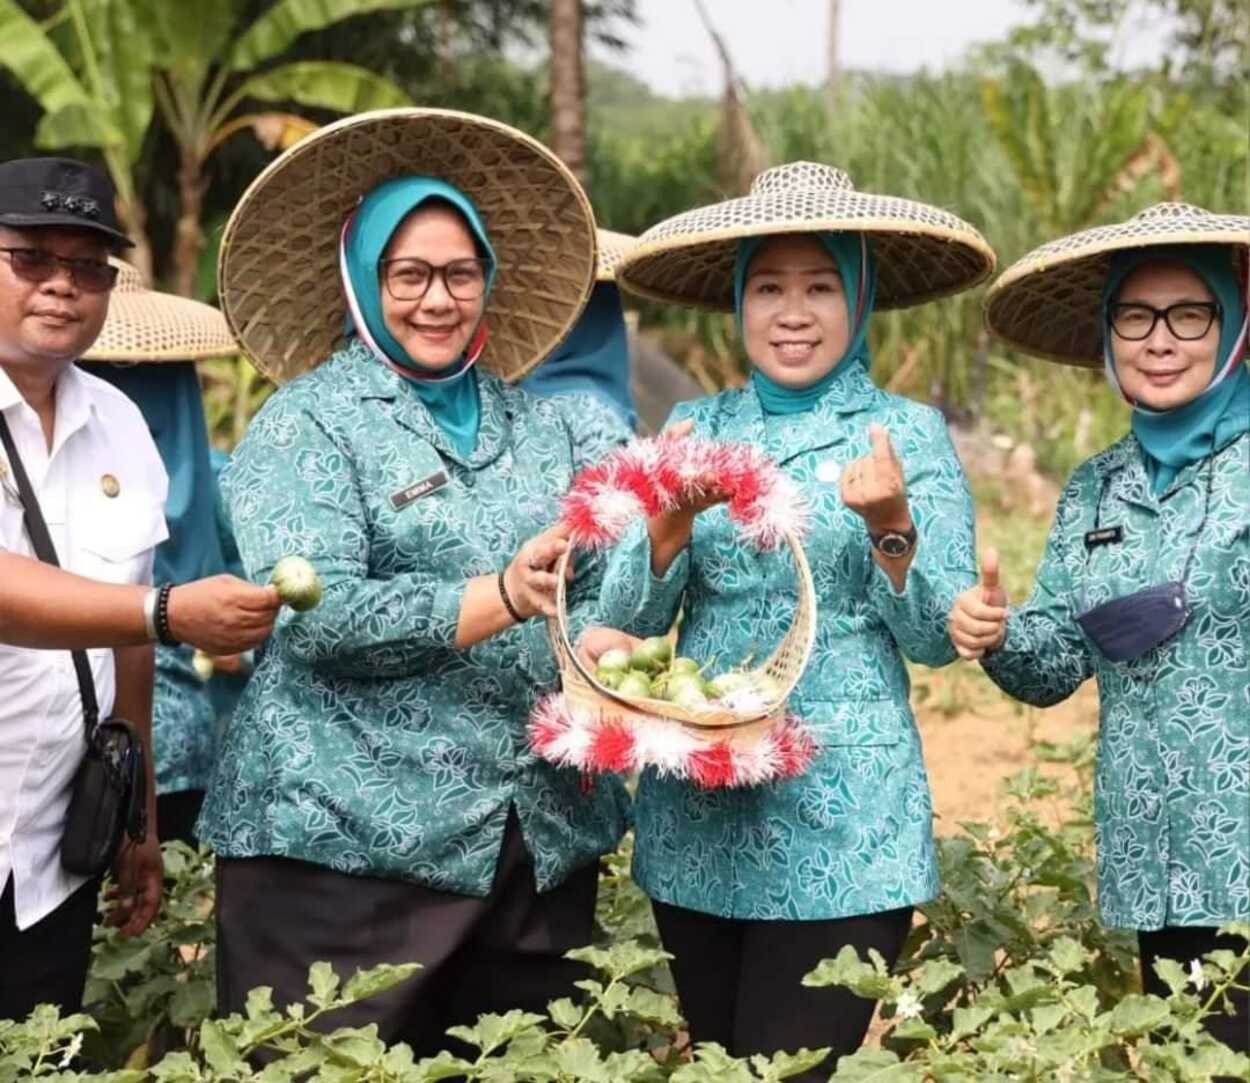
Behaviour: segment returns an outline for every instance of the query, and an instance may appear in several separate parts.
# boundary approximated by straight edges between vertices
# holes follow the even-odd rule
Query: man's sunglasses
[[[8,256],[14,272],[20,278],[31,283],[41,283],[50,279],[57,273],[58,267],[65,267],[74,285],[83,291],[97,293],[108,291],[115,285],[119,269],[106,261],[83,258],[66,258],[41,249],[25,247],[0,247],[0,251]]]

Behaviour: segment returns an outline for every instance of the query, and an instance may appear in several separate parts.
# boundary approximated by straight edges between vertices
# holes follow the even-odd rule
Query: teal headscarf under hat
[[[1246,347],[1246,303],[1233,260],[1233,249],[1223,245],[1172,245],[1123,250],[1115,253],[1103,292],[1104,318],[1104,350],[1106,374],[1113,387],[1133,406],[1131,427],[1146,455],[1146,467],[1155,495],[1164,491],[1185,466],[1201,460],[1250,429],[1250,372],[1244,362]],[[1117,377],[1111,343],[1110,308],[1126,278],[1143,265],[1165,261],[1178,262],[1201,277],[1221,307],[1220,334],[1211,382],[1203,393],[1188,403],[1167,411],[1153,411],[1125,397]]]
[[[415,176],[398,178],[380,184],[365,196],[344,232],[341,249],[345,291],[348,299],[348,333],[357,335],[383,360],[408,379],[409,385],[462,455],[468,455],[475,446],[480,419],[480,402],[475,374],[471,371],[476,356],[463,356],[448,369],[434,370],[410,356],[386,326],[383,315],[379,263],[395,231],[411,212],[429,200],[440,200],[452,206],[464,218],[487,265],[485,297],[489,297],[498,263],[474,203],[456,187],[436,178]]]
[[[630,358],[627,332],[619,288],[612,282],[598,282],[584,311],[568,336],[521,385],[541,397],[570,392],[587,392],[601,399],[619,415],[632,432],[636,428],[637,418],[630,382]]]
[[[138,406],[148,426],[169,478],[169,488],[164,510],[170,536],[155,549],[155,582],[184,583],[224,572],[225,563],[217,528],[217,484],[211,464],[207,425],[194,362],[123,365],[101,362],[80,363],[85,370],[118,388]]]
[[[871,356],[867,342],[868,324],[875,300],[876,280],[875,265],[865,237],[857,232],[837,232],[823,231],[810,234],[824,246],[836,264],[847,302],[850,339],[847,349],[826,375],[807,387],[794,389],[775,382],[756,367],[752,358],[751,380],[766,414],[791,414],[810,410],[832,384],[856,362],[866,370],[871,369]],[[750,260],[771,236],[744,237],[738,244],[734,274],[734,299],[739,335],[743,338],[742,306]]]

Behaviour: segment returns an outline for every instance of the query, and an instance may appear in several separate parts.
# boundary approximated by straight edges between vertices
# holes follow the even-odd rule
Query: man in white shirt
[[[95,340],[103,324],[115,272],[106,257],[128,243],[115,222],[111,184],[94,169],[68,159],[30,159],[0,164],[0,410],[39,504],[64,572],[30,561],[33,551],[9,458],[0,451],[0,885],[0,1018],[25,1016],[37,1002],[53,1002],[69,1013],[81,1006],[99,885],[62,869],[59,853],[71,786],[86,747],[82,701],[68,647],[95,647],[87,652],[101,715],[128,719],[150,746],[154,630],[168,640],[189,632],[214,649],[250,646],[268,633],[278,603],[275,592],[223,577],[168,592],[158,613],[150,590],[138,609],[134,592],[151,581],[154,547],[167,536],[163,513],[168,480],[141,413],[123,394],[72,364]],[[113,868],[120,888],[107,920],[131,936],[143,930],[157,914],[162,886],[151,754],[146,755],[148,830],[142,842],[125,842]]]

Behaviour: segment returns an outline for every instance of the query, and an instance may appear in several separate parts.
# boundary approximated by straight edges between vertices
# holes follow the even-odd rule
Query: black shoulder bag
[[[111,868],[126,831],[135,842],[146,837],[146,779],[143,741],[131,722],[115,717],[100,721],[94,682],[88,659],[83,650],[70,651],[82,701],[87,751],[75,775],[61,847],[61,864],[69,873],[96,877]],[[60,567],[57,555],[36,497],[15,446],[5,418],[0,413],[0,439],[10,463],[24,511],[26,529],[36,556],[43,562]]]

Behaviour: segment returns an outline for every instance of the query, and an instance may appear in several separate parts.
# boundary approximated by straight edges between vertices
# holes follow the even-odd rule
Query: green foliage
[[[144,1064],[158,1060],[161,1050],[186,1047],[193,1030],[207,1019],[214,1005],[213,928],[213,864],[211,855],[176,842],[164,847],[165,891],[161,915],[142,935],[125,941],[111,928],[96,926],[93,963],[84,1000],[98,1027],[86,1037],[85,1057],[95,1065]]]
[[[587,968],[576,995],[553,1001],[544,1015],[511,1010],[450,1030],[448,1050],[419,1061],[405,1045],[385,1046],[373,1026],[333,1029],[333,1011],[406,981],[416,966],[383,966],[342,979],[323,962],[310,967],[307,1002],[276,1010],[269,989],[253,990],[243,1014],[212,1020],[212,859],[178,844],[166,849],[169,901],[150,931],[130,943],[101,932],[88,992],[89,1014],[64,1020],[44,1006],[23,1023],[0,1021],[0,1083],[46,1078],[107,1083],[206,1083],[256,1079],[418,1083],[455,1078],[483,1083],[760,1083],[787,1079],[823,1061],[826,1049],[739,1059],[714,1044],[690,1046],[645,899],[628,878],[629,844],[602,866],[597,944],[568,953]],[[840,985],[881,1003],[886,1029],[880,1048],[869,1046],[837,1063],[833,1081],[1029,1080],[1101,1083],[1208,1081],[1219,1076],[1247,1078],[1250,1060],[1214,1042],[1200,1025],[1204,1016],[1221,1009],[1229,992],[1250,984],[1250,952],[1216,951],[1186,966],[1165,960],[1156,967],[1170,995],[1146,997],[1137,990],[1135,945],[1127,934],[1101,927],[1094,912],[1090,786],[1093,763],[1092,738],[1062,746],[1038,745],[1039,760],[1067,764],[1077,782],[1067,791],[1032,767],[1007,782],[1008,807],[1000,824],[970,823],[940,844],[943,892],[922,914],[893,974],[874,952],[864,961],[848,948],[807,975],[805,985]],[[1049,826],[1056,805],[1074,812],[1063,825]],[[78,1074],[84,1064],[96,1065],[98,1075]],[[1227,930],[1245,937],[1250,925]]]
[[[833,1082],[869,1080],[1009,1080],[1109,1081],[1145,1078],[1153,1080],[1211,1080],[1218,1077],[1247,1078],[1250,1058],[1230,1050],[1207,1034],[1200,1021],[1221,1004],[1229,990],[1246,987],[1250,953],[1212,952],[1187,975],[1176,966],[1159,968],[1171,991],[1167,998],[1131,993],[1106,1006],[1089,950],[1074,938],[1058,937],[1039,953],[1013,965],[999,964],[997,981],[981,988],[974,1002],[959,1004],[950,991],[975,980],[962,965],[945,960],[926,962],[902,977],[891,975],[878,955],[861,961],[849,947],[805,978],[807,985],[845,987],[865,998],[880,999],[894,1024],[884,1049],[867,1049],[839,1060]],[[1234,929],[1244,935],[1250,925]]]

